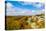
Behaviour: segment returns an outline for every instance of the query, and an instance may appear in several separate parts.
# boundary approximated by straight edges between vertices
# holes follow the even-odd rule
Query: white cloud
[[[35,15],[39,14],[43,12],[42,10],[39,12],[35,12],[35,13],[31,11],[28,9],[26,9],[15,7],[10,3],[7,3],[7,13],[6,11],[7,16],[11,16],[20,15]]]
[[[44,5],[41,3],[37,4],[33,4],[34,7],[40,8]]]
[[[7,8],[14,7],[11,3],[7,2],[9,3],[6,4]]]
[[[21,15],[30,10],[27,9],[24,9],[16,7],[12,7],[14,6],[10,3],[7,3],[7,15],[15,15],[19,14],[17,15],[21,14]]]

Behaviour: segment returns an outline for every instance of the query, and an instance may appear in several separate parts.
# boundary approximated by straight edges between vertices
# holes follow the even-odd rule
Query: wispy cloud
[[[21,15],[28,12],[30,13],[31,11],[27,9],[23,9],[16,7],[14,7],[11,3],[7,3],[6,13],[7,12],[6,14],[9,15],[15,15],[19,14],[17,15],[21,14]]]
[[[14,5],[12,5],[11,3],[7,3],[6,5],[7,5],[7,8],[6,8],[6,14],[7,14],[7,16],[15,16],[15,15],[36,15],[37,14],[43,13],[44,10],[43,11],[38,10],[37,12],[36,10],[24,9],[24,8],[14,7]],[[25,5],[29,3],[25,3]],[[36,5],[37,6],[37,5]],[[40,12],[39,11],[40,11]]]

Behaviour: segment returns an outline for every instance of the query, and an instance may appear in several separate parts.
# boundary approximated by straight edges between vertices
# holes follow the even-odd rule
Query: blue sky
[[[6,10],[8,15],[12,14],[13,15],[22,14],[20,15],[25,14],[32,14],[30,15],[38,13],[38,11],[41,11],[39,13],[42,12],[43,9],[45,9],[44,6],[45,8],[44,3],[34,2],[29,2],[17,1],[7,1],[7,10]]]
[[[44,9],[44,4],[38,2],[34,3],[31,3],[31,1],[28,5],[27,2],[19,1],[7,1],[10,3],[15,7],[26,9],[35,10],[40,10]]]

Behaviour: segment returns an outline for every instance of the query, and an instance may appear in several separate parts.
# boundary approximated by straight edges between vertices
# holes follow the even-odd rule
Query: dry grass
[[[10,30],[21,29],[35,29],[33,28],[37,29],[38,27],[38,29],[46,27],[45,26],[44,22],[45,24],[45,17],[44,16],[46,15],[42,14],[40,15],[28,16],[6,16],[6,22],[5,26],[6,30]]]

